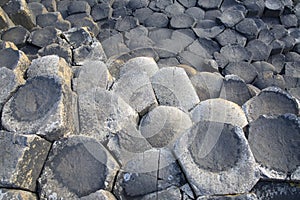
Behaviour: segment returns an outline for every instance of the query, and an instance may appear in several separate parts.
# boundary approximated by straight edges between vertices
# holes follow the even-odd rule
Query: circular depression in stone
[[[80,197],[85,196],[98,190],[105,188],[105,177],[107,173],[107,169],[105,164],[95,158],[86,148],[82,142],[78,144],[64,147],[60,150],[59,154],[54,157],[51,164],[51,167],[55,175],[55,178],[72,192]]]
[[[16,119],[20,121],[32,121],[37,120],[43,117],[54,107],[61,97],[61,85],[52,78],[40,77],[36,77],[36,78],[29,80],[24,86],[20,88],[14,96],[11,104],[10,108],[12,112],[12,116]]]
[[[238,161],[240,157],[241,140],[235,132],[235,127],[229,124],[225,124],[216,122],[201,121],[193,126],[190,130],[194,136],[193,141],[188,148],[195,163],[201,168],[211,172],[216,172],[226,171],[236,166]],[[211,149],[207,153],[203,154],[203,146],[206,150]]]
[[[289,114],[277,117],[273,117],[261,116],[256,120],[250,123],[249,132],[249,144],[255,158],[257,162],[265,167],[278,171],[287,173],[292,172],[297,169],[300,165],[300,132],[299,119],[294,115]]]

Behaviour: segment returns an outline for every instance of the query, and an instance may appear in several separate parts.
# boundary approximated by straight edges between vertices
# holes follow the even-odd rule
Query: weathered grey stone
[[[237,44],[243,46],[245,46],[247,41],[247,38],[240,34],[234,30],[230,29],[227,29],[225,30],[217,36],[216,35],[216,39],[220,45],[225,46],[229,44],[233,44],[231,45]]]
[[[80,198],[80,200],[92,200],[90,199],[97,200],[116,200],[115,196],[113,194],[106,190],[101,190],[103,189],[99,190],[86,196]]]
[[[48,12],[46,8],[45,9],[44,5],[38,2],[30,2],[29,4],[28,2],[28,7],[31,11],[31,12],[35,19],[38,15],[43,14],[44,14]]]
[[[299,67],[298,67],[300,63],[299,61],[297,62],[289,62],[285,64],[285,75],[288,76],[298,78],[300,78],[300,74]]]
[[[185,9],[181,4],[175,1],[176,2],[168,6],[164,9],[164,11],[167,15],[167,16],[171,18],[175,16],[180,15],[184,13]]]
[[[277,87],[269,87],[264,89],[258,94],[258,95],[246,102],[243,106],[243,110],[245,111],[247,118],[249,122],[253,121],[259,118],[259,116],[264,115],[280,115],[288,113],[295,114],[299,114],[299,110],[298,105],[295,99],[290,95],[288,93]]]
[[[41,3],[45,6],[49,13],[50,12],[56,12],[57,9],[57,5],[56,0],[41,0]]]
[[[180,186],[186,182],[175,159],[170,151],[165,149],[151,149],[136,155],[131,158],[123,167],[119,173],[117,177],[115,186],[113,192],[118,199],[139,199],[143,196],[152,193],[162,190],[166,189],[172,186]]]
[[[35,20],[33,19],[33,15],[31,14],[31,10],[28,8],[26,0],[11,0],[1,7],[8,15],[13,22],[17,25],[21,25],[27,29],[30,30],[35,27]]]
[[[260,165],[260,170],[263,177],[267,178],[286,179],[287,176],[292,173],[298,169],[299,171],[299,165],[300,161],[299,156],[299,147],[296,141],[298,141],[300,136],[300,129],[299,118],[295,115],[287,114],[276,117],[273,117],[265,115],[261,116],[254,121],[249,124],[249,144],[256,160]]]
[[[127,103],[141,115],[144,115],[149,110],[154,107],[158,105],[152,86],[149,77],[146,72],[141,71],[137,71],[133,72],[132,70],[128,72],[123,74],[120,77],[115,83],[112,88],[114,92],[118,95]]]
[[[222,3],[222,0],[198,0],[198,5],[203,8],[206,9],[210,9],[219,8]]]
[[[13,43],[9,41],[6,41],[0,40],[0,50],[1,50],[5,49],[10,48],[14,50],[18,50],[17,46]]]
[[[131,29],[135,28],[138,24],[138,23],[137,19],[131,16],[127,16],[123,18],[117,20],[115,27],[115,29],[121,32],[130,30]]]
[[[188,180],[196,195],[205,195],[242,193],[249,192],[259,179],[259,175],[257,166],[243,131],[240,127],[233,126],[233,125],[216,122],[202,121],[195,124],[178,140],[174,149],[174,152]]]
[[[86,60],[83,64],[84,65],[80,66],[72,80],[72,87],[75,92],[79,95],[83,94],[87,91],[92,90],[98,87],[100,88],[107,89],[109,88],[113,80],[108,70],[106,64],[101,61]]]
[[[37,25],[38,25],[43,28],[43,27],[52,26],[53,26],[58,29],[62,31],[66,31],[70,29],[71,27],[71,23],[66,20],[64,20],[59,12],[48,12],[48,13],[37,15],[36,19]]]
[[[155,108],[145,115],[141,120],[139,128],[141,133],[154,148],[161,148],[165,147],[172,148],[176,140],[188,129],[192,126],[192,122],[188,114],[185,113],[177,108],[173,107],[165,106],[160,106]]]
[[[111,190],[113,186],[113,181],[119,167],[118,163],[114,159],[101,143],[94,139],[89,137],[79,136],[72,136],[67,138],[54,142],[52,149],[46,162],[41,176],[38,181],[40,190],[39,194],[42,199],[49,199],[53,198],[64,199],[77,199],[88,195],[102,189]]]
[[[248,12],[247,13],[247,17],[260,17],[264,14],[263,13],[265,7],[264,0],[250,0],[246,1],[243,1],[243,4],[246,8]]]
[[[180,15],[176,15],[171,18],[170,23],[171,27],[176,28],[187,28],[191,27],[194,23],[194,19],[190,16],[186,14],[178,14]]]
[[[247,62],[241,61],[243,62],[232,62],[227,65],[222,71],[222,72],[224,75],[228,75],[233,74],[238,76],[243,79],[246,83],[252,83],[255,79],[257,77],[258,73],[255,67],[251,64]]]
[[[180,64],[176,62],[178,62],[176,58],[174,58],[175,60],[173,61],[177,61],[170,65],[167,64],[166,66],[160,66],[160,68],[165,67],[171,66],[175,66],[181,68],[183,68],[188,76],[190,78],[195,75],[196,75],[198,71],[194,68],[191,66],[184,64]],[[171,58],[170,61],[171,62],[173,62]],[[161,64],[163,63],[158,63]]]
[[[223,31],[224,31],[225,27],[222,25],[218,25],[215,21],[211,20],[204,19],[206,20],[202,20],[198,21],[196,25],[192,28],[196,35],[201,38],[214,38],[218,35]]]
[[[138,9],[133,13],[134,17],[136,17],[138,20],[140,24],[144,24],[145,20],[153,14],[153,11],[151,9],[147,8],[140,8],[142,9]]]
[[[207,20],[211,20],[215,21],[218,17],[220,17],[222,13],[221,11],[217,9],[212,9],[214,10],[206,10],[205,12],[204,19]]]
[[[73,121],[70,117],[72,97],[70,89],[65,85],[57,77],[48,77],[38,76],[31,79],[27,80],[26,84],[19,88],[17,92],[13,96],[4,106],[2,116],[2,124],[7,130],[15,132],[21,132],[27,134],[36,134],[46,138],[48,140],[52,141],[64,136],[73,130]]]
[[[190,79],[195,89],[200,100],[201,101],[202,101],[213,98],[218,98],[220,94],[221,89],[223,84],[223,80],[222,76],[213,73],[207,72],[199,72],[190,78]]]
[[[11,48],[8,48],[0,50],[0,67],[5,67],[13,71],[18,78],[18,80],[20,83],[24,83],[23,77],[30,64],[30,62],[27,56],[23,52],[19,50],[15,50]]]
[[[0,87],[0,109],[2,109],[2,107],[11,96],[16,90],[20,84],[22,84],[24,81],[23,77],[17,77],[15,73],[11,70],[5,67],[0,67],[0,80],[1,78]]]
[[[231,124],[242,128],[246,126],[248,123],[246,116],[241,107],[235,103],[232,102],[224,99],[217,98],[215,99],[209,99],[201,102],[190,112],[192,121],[197,124],[200,121],[210,121],[214,122]]]
[[[116,55],[120,55],[122,53],[128,52],[129,50],[124,43],[124,39],[122,34],[120,33],[115,35],[114,35],[108,38],[102,42],[102,45],[106,55],[109,58]]]
[[[230,62],[234,62],[247,61],[251,60],[252,54],[250,51],[240,45],[233,45],[229,44],[221,48],[220,53]]]
[[[262,91],[260,89],[250,84],[247,84],[248,88],[249,91],[252,97],[256,96]]]
[[[38,51],[40,52],[38,52],[40,56],[55,55],[59,56],[60,57],[64,58],[67,63],[70,64],[72,63],[72,51],[70,47],[65,45],[60,45],[56,43],[55,43],[48,45]]]
[[[92,7],[91,14],[93,18],[94,21],[98,21],[109,17],[110,14],[111,16],[111,8],[109,4],[105,3],[99,3],[101,4],[96,4],[96,5]]]
[[[198,21],[204,19],[205,11],[198,7],[192,7],[188,8],[186,11],[185,9],[185,14],[187,14],[192,17],[196,20]],[[190,2],[192,1],[187,1]]]
[[[91,136],[98,139],[100,141],[104,141],[111,135],[115,134],[123,128],[131,124],[137,123],[138,119],[138,115],[133,108],[132,108],[122,99],[114,93],[101,88],[95,88],[85,92],[85,93],[78,96],[79,112],[80,134],[85,135]]]
[[[70,3],[68,7],[68,13],[69,15],[81,13],[85,13],[90,14],[91,10],[91,8],[89,4],[87,3],[89,2],[83,1],[74,1]]]
[[[273,182],[265,181],[261,181],[257,183],[253,189],[253,192],[257,195],[258,199],[295,199],[293,200],[299,199],[300,195],[300,190],[298,186],[297,188],[297,184],[290,183],[286,182]]]
[[[172,186],[164,190],[156,192],[151,193],[146,195],[142,197],[141,196],[141,200],[149,200],[164,199],[181,200],[182,198],[181,192],[179,188],[174,186]]]
[[[172,0],[162,0],[164,1],[159,1],[153,2],[155,4],[154,6],[150,4],[152,3],[152,1],[151,3],[150,1],[149,7],[154,10],[159,11],[163,10],[168,6],[174,3],[174,1]]]
[[[254,20],[255,19],[249,18],[245,18],[235,26],[237,31],[241,33],[249,39],[253,39],[253,38],[257,37],[258,33],[259,33],[259,29],[257,25]]]
[[[216,18],[227,27],[232,27],[236,25],[238,23],[245,18],[244,13],[243,11],[235,9],[236,8],[230,8],[226,10],[225,10],[220,17]]]
[[[36,200],[38,199],[36,195],[36,194],[26,191],[21,190],[9,189],[0,189],[0,193],[2,200],[9,200],[13,199],[24,200]]]
[[[245,194],[229,195],[223,195],[217,196],[219,195],[211,196],[201,196],[196,199],[198,200],[220,200],[224,199],[229,200],[258,200],[257,196],[253,193],[247,193]]]
[[[160,105],[164,105],[177,107],[187,111],[191,109],[198,103],[199,103],[199,99],[196,92],[184,69],[176,67],[170,67],[166,68],[161,68],[155,75],[151,77],[151,82],[158,101]]]
[[[180,62],[181,63],[189,65],[193,67],[197,70],[201,72],[205,71],[208,72],[217,72],[218,70],[218,65],[215,60],[206,58],[202,58],[202,57],[190,51],[182,51],[177,57],[177,58]]]
[[[176,54],[182,51],[189,45],[194,41],[194,39],[193,35],[188,35],[191,33],[189,32],[182,32],[178,30],[177,31],[173,31],[170,39],[167,39],[159,41],[156,45],[158,47],[164,50],[166,50],[175,54]],[[165,57],[169,57],[171,56],[167,56]]]
[[[195,6],[197,1],[198,0],[178,0],[178,2],[187,8],[190,8]]]
[[[264,15],[271,17],[278,17],[282,12],[284,8],[284,6],[283,1],[279,0],[266,0],[265,3],[265,11]]]
[[[156,27],[160,28],[167,27],[167,26],[169,23],[168,17],[165,14],[161,13],[157,13],[155,12],[144,21],[144,25],[147,27]]]
[[[21,47],[25,45],[26,41],[29,36],[30,32],[28,30],[21,26],[17,26],[10,28],[3,32],[1,36],[1,39],[6,41],[10,41],[12,42],[19,47]]]
[[[221,90],[220,97],[221,98],[228,100],[237,104],[241,106],[248,100],[252,97],[250,92],[245,82],[239,77],[235,75],[226,75],[223,81],[223,85]]]
[[[0,29],[2,29],[9,28],[14,26],[14,24],[11,20],[7,14],[2,8],[2,5],[0,8]]]
[[[92,37],[90,33],[85,26],[81,28],[73,28],[69,30],[68,31],[63,33],[63,34],[68,42],[73,48],[77,48],[81,46],[82,45],[88,45],[92,43],[93,41]]]
[[[269,71],[264,71],[266,72],[258,73],[258,75],[253,83],[253,85],[259,88],[260,89],[262,89],[273,86],[276,87],[280,87],[278,88],[284,89],[286,86],[285,80],[282,75],[274,73],[275,72]]]
[[[141,8],[147,7],[148,3],[149,5],[149,0],[129,0],[127,6],[129,9],[135,10]]]
[[[1,143],[0,157],[2,161],[0,165],[0,174],[1,176],[0,187],[9,188],[18,188],[28,190],[34,192],[36,188],[36,182],[40,174],[49,151],[51,143],[35,135],[24,135],[17,133],[13,133],[4,131],[0,131],[0,145]]]
[[[120,69],[120,76],[121,76],[126,73],[132,73],[136,71],[141,71],[146,72],[149,77],[152,77],[159,69],[157,64],[153,58],[149,57],[136,57],[127,61]],[[118,78],[117,76],[116,78]]]
[[[59,32],[58,31],[55,27],[51,26],[49,26],[47,27],[35,30],[32,32],[31,33],[30,37],[28,40],[30,43],[34,45],[42,48],[43,47],[47,47],[45,46],[49,45],[53,43],[56,43],[58,40],[58,36]]]
[[[155,43],[148,37],[146,36],[141,35],[143,36],[133,37],[131,38],[125,42],[129,49],[132,50],[140,48],[144,48],[154,46]]]
[[[158,64],[159,68],[167,67],[171,66],[175,66],[183,68],[185,67],[179,66],[176,65],[180,65],[180,64],[177,58],[175,57],[171,57],[169,58],[162,58],[157,61],[157,66]],[[186,72],[190,78],[190,76],[189,72],[187,72],[186,70]],[[183,64],[181,65],[187,66],[189,65]],[[189,66],[189,68],[193,68],[195,70],[193,67]]]
[[[272,64],[275,68],[275,72],[278,73],[282,73],[282,71],[285,65],[285,62],[287,62],[286,57],[284,54],[275,54],[277,55],[273,55],[269,57],[268,62]]]
[[[72,71],[70,67],[63,58],[58,57],[60,56],[54,55],[49,55],[33,60],[30,66],[27,71],[27,77],[29,78],[33,78],[38,76],[59,77],[59,78],[62,82],[66,83],[68,87],[71,87]]]
[[[34,45],[27,43],[26,42],[25,46],[21,47],[21,49],[20,50],[24,52],[27,56],[30,61],[32,61],[34,59],[38,58],[38,52],[40,49],[40,48]]]
[[[91,60],[106,61],[107,58],[100,42],[99,42],[94,39],[92,40],[94,40],[92,44],[90,45],[82,45],[79,47],[75,49],[73,49],[73,64],[78,65],[84,65],[82,64],[86,61],[84,60]]]
[[[289,14],[285,15],[281,15],[280,18],[281,23],[286,27],[284,28],[289,28],[297,26],[297,24],[298,20],[296,15],[292,14]]]
[[[165,28],[153,28],[155,29],[150,29],[149,32],[149,38],[155,42],[158,42],[162,40],[169,39],[171,38],[173,31],[169,29]]]
[[[257,61],[262,60],[260,61],[266,60],[268,59],[271,52],[271,50],[269,46],[262,41],[255,39],[256,40],[252,40],[247,44],[246,49],[251,52],[253,61]]]

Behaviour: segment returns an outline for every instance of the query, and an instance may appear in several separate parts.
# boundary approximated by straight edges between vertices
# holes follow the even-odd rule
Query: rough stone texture
[[[0,67],[0,81],[1,79],[0,86],[0,109],[2,109],[2,106],[6,103],[13,93],[14,92],[15,92],[20,84],[21,83],[23,83],[23,77],[17,77],[15,73],[9,69],[8,69],[5,67]]]
[[[245,194],[238,194],[232,195],[216,196],[218,195],[214,196],[200,196],[200,197],[196,199],[199,200],[220,200],[224,199],[229,200],[258,200],[257,196],[253,193],[249,193]]]
[[[243,61],[241,62],[233,62],[228,64],[222,71],[222,72],[224,75],[228,75],[233,74],[238,76],[243,79],[246,83],[252,83],[255,79],[257,77],[258,73],[255,67],[251,64],[247,62]]]
[[[142,118],[140,124],[139,128],[142,134],[153,147],[158,148],[168,147],[172,147],[177,139],[188,129],[192,126],[192,122],[188,114],[185,113],[177,108],[173,107],[165,106],[160,106],[155,108]]]
[[[35,24],[35,19],[33,19],[33,16],[29,8],[28,8],[26,0],[11,0],[1,7],[3,8],[3,10],[7,13],[11,20],[17,25],[21,25],[27,29],[30,30],[34,28]]]
[[[223,84],[223,79],[220,75],[208,72],[199,72],[190,78],[190,79],[195,89],[200,100],[201,101],[208,100],[206,99],[218,98],[220,94],[221,89]]]
[[[0,131],[0,142],[1,146],[0,155],[1,160],[0,167],[0,174],[1,176],[0,187],[9,188],[19,188],[35,192],[36,186],[36,182],[40,174],[49,151],[51,144],[45,140],[35,135],[24,135],[17,133],[12,133],[5,131]],[[1,197],[2,195],[0,191]]]
[[[114,35],[108,38],[102,42],[103,48],[108,58],[109,58],[115,55],[120,55],[122,53],[128,52],[129,50],[124,43],[124,39],[121,33]]]
[[[264,115],[260,117],[254,121],[250,123],[249,134],[249,144],[256,160],[261,166],[261,173],[263,177],[281,179],[286,179],[287,175],[292,173],[299,168],[300,161],[299,156],[299,146],[296,142],[300,140],[300,121],[298,117],[291,114],[287,114],[276,117],[272,117]]]
[[[115,196],[113,194],[106,190],[99,190],[95,192],[91,194],[90,194],[87,196],[81,197],[80,200],[92,200],[90,199],[97,200],[116,200]]]
[[[151,193],[142,197],[141,200],[147,200],[164,199],[181,200],[182,198],[181,192],[179,188],[174,186],[172,186],[164,190],[156,192]]]
[[[253,188],[253,192],[257,195],[258,199],[289,199],[296,200],[300,198],[300,190],[297,184],[290,183],[284,182],[260,182]]]
[[[245,82],[239,77],[235,75],[226,75],[223,81],[222,90],[221,88],[220,97],[221,98],[228,100],[237,104],[241,106],[252,97]]]
[[[72,51],[70,47],[71,46],[64,45],[60,45],[55,43],[51,43],[53,44],[48,45],[45,47],[39,50],[38,53],[40,56],[55,55],[60,56],[58,57],[64,58],[67,63],[70,64],[72,63]]]
[[[192,26],[194,22],[194,19],[190,16],[186,14],[178,14],[180,15],[176,15],[171,18],[170,23],[171,27],[176,28],[188,28]]]
[[[222,25],[218,25],[215,21],[211,20],[199,20],[196,25],[193,29],[193,30],[198,37],[203,38],[207,37],[209,38],[213,38],[220,34],[220,33],[224,31],[225,27]]]
[[[225,58],[228,62],[234,62],[247,61],[251,60],[252,54],[250,51],[240,45],[233,45],[229,44],[221,48],[220,52]]]
[[[93,40],[91,35],[87,28],[85,27],[81,27],[83,28],[73,28],[69,30],[68,31],[63,33],[63,34],[68,42],[73,48],[77,48],[81,46],[82,45],[86,45],[91,44]]]
[[[104,62],[98,61],[86,60],[82,66],[81,66],[77,69],[72,81],[73,90],[79,95],[83,94],[87,91],[92,90],[99,87],[99,88],[108,89],[110,86],[113,80]]]
[[[72,72],[71,68],[68,65],[64,59],[56,55],[49,55],[33,60],[30,66],[27,71],[27,77],[29,78],[33,78],[39,76],[58,77],[60,78],[62,82],[66,83],[69,88],[71,86]]]
[[[253,61],[266,60],[268,59],[271,51],[269,46],[263,42],[259,40],[255,39],[257,40],[252,40],[247,44],[246,49],[250,51],[252,55],[252,59]]]
[[[165,14],[161,13],[153,13],[152,15],[147,18],[144,22],[145,26],[148,27],[156,27],[160,28],[167,27],[167,26],[169,22],[168,18]]]
[[[202,121],[196,124],[179,139],[174,149],[174,152],[188,180],[197,196],[202,195],[241,193],[249,192],[259,179],[258,169],[247,141],[241,128],[226,124],[215,122]]]
[[[115,186],[113,192],[118,199],[140,199],[140,197],[151,193],[169,188],[171,186],[182,186],[185,182],[184,178],[176,161],[170,151],[163,149],[151,149],[136,155],[131,158],[123,167],[120,171],[117,177]]]
[[[196,123],[200,121],[208,121],[224,123],[233,124],[231,125],[237,126],[242,128],[246,126],[248,123],[247,119],[241,107],[234,103],[223,99],[218,98],[216,99],[210,99],[200,102],[191,112],[191,117],[193,122]]]
[[[49,26],[53,26],[58,29],[62,31],[66,31],[70,29],[71,27],[71,23],[66,20],[63,20],[61,13],[57,12],[47,12],[49,13],[45,13],[37,15],[36,19],[37,25],[38,25],[43,28]]]
[[[47,27],[35,30],[32,32],[31,33],[30,38],[27,40],[32,44],[39,47],[44,47],[53,43],[56,43],[58,40],[58,31],[55,27],[51,26],[49,26]]]
[[[243,106],[243,110],[245,111],[247,118],[249,122],[256,120],[261,115],[279,115],[283,114],[290,113],[298,115],[299,113],[299,109],[298,104],[294,98],[284,91],[279,88],[275,87],[271,87],[264,89],[256,96],[247,101]]]
[[[252,39],[256,37],[258,35],[259,31],[259,29],[257,25],[254,20],[255,19],[250,18],[246,18],[244,19],[236,25],[236,30],[241,33],[245,35],[248,39]]]
[[[7,14],[2,8],[2,5],[0,8],[0,29],[2,29],[9,28],[14,26],[14,24],[11,20]]]
[[[245,18],[244,13],[243,11],[234,8],[232,9],[228,8],[230,9],[225,10],[220,17],[216,18],[227,27],[232,27],[236,25],[238,23]]]
[[[206,9],[212,9],[220,7],[221,3],[222,5],[222,0],[198,0],[198,5],[203,8]]]
[[[30,64],[30,62],[27,56],[22,51],[16,50],[12,48],[6,48],[1,50],[0,51],[0,67],[5,67],[13,71],[18,78],[18,79],[20,83],[24,83],[25,82],[23,78],[26,70],[27,70]]]
[[[27,39],[28,39],[30,32],[28,30],[21,26],[16,26],[9,29],[8,29],[1,35],[1,39],[6,41],[10,41],[12,42],[19,47],[21,47],[25,45]]]
[[[149,110],[153,107],[157,106],[158,105],[151,83],[149,77],[146,72],[140,71],[129,71],[121,76],[114,84],[112,90],[118,95],[127,103],[141,115],[144,115]]]
[[[158,71],[155,75],[151,77],[151,82],[158,101],[160,106],[161,105],[174,106],[188,111],[194,107],[198,102],[199,104],[199,99],[195,90],[194,89],[192,84],[184,70],[185,69],[174,67],[170,67],[168,68],[163,68]]]
[[[225,30],[217,36],[216,35],[216,40],[223,46],[230,44],[235,45],[233,44],[238,44],[245,47],[247,40],[248,39],[241,34],[234,30],[230,29],[227,29]]]
[[[10,200],[14,199],[23,200],[36,200],[38,199],[36,195],[36,194],[29,192],[20,190],[8,189],[0,189],[0,195],[2,200]]]
[[[80,134],[94,137],[101,141],[105,141],[110,135],[115,134],[123,128],[129,125],[137,123],[138,119],[138,115],[134,109],[130,107],[127,103],[113,92],[105,90],[101,88],[93,88],[95,89],[88,90],[84,93],[78,97],[78,103],[80,130]]]
[[[7,130],[15,132],[20,132],[28,134],[33,134],[35,133],[51,141],[55,140],[71,132],[73,128],[72,123],[72,119],[70,119],[71,106],[72,98],[70,89],[57,78],[53,77],[38,76],[27,80],[26,84],[19,88],[17,92],[13,96],[4,106],[1,121],[2,119],[2,124]]]
[[[120,166],[117,163],[107,150],[97,141],[89,137],[77,136],[72,136],[62,140],[56,141],[53,145],[52,149],[46,162],[41,176],[38,181],[40,189],[39,194],[42,199],[49,199],[54,198],[63,199],[76,199],[90,194],[102,189],[111,190],[113,185],[114,178]]]

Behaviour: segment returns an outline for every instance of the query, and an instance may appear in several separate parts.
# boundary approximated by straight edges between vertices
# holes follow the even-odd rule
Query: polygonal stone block
[[[104,147],[103,145],[93,138],[81,136],[72,136],[62,140],[56,141],[53,146],[40,177],[38,181],[40,190],[39,191],[40,197],[43,199],[50,199],[55,197],[61,199],[75,199],[86,196],[101,189],[110,190],[112,189],[114,178],[119,168],[118,164],[110,154]]]
[[[0,145],[1,143],[0,157],[1,161],[0,166],[0,174],[1,178],[0,183],[0,187],[11,188],[19,188],[32,191],[34,192],[36,189],[36,182],[40,174],[48,154],[48,152],[51,146],[51,143],[35,135],[24,135],[17,133],[13,133],[5,131],[0,131]]]
[[[246,139],[244,133],[241,128],[227,124],[216,122],[202,121],[195,124],[180,138],[174,148],[174,152],[186,176],[186,177],[197,196],[204,195],[242,193],[249,192],[259,179],[259,174],[257,166]]]

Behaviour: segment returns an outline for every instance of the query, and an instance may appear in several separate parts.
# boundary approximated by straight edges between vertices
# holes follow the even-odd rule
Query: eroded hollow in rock
[[[235,132],[235,127],[231,125],[227,124],[219,123],[215,122],[201,121],[196,125],[192,127],[190,131],[195,132],[191,135],[196,135],[192,143],[189,147],[189,151],[190,151],[194,161],[200,168],[207,170],[211,172],[217,172],[226,171],[236,166],[238,161],[240,158],[240,150],[241,142],[239,138]],[[210,152],[204,152],[208,149],[210,149]]]
[[[105,164],[95,158],[86,148],[82,142],[74,146],[69,146],[65,147],[60,151],[58,156],[54,157],[51,167],[55,175],[56,179],[71,191],[79,197],[85,196],[91,193],[95,192],[100,189],[105,189],[105,176],[107,173],[107,169]]]
[[[48,113],[57,103],[61,97],[62,91],[61,85],[56,81],[52,78],[41,77],[37,77],[28,81],[24,86],[20,88],[14,96],[11,104],[12,116],[20,121],[33,121],[45,117]]]

